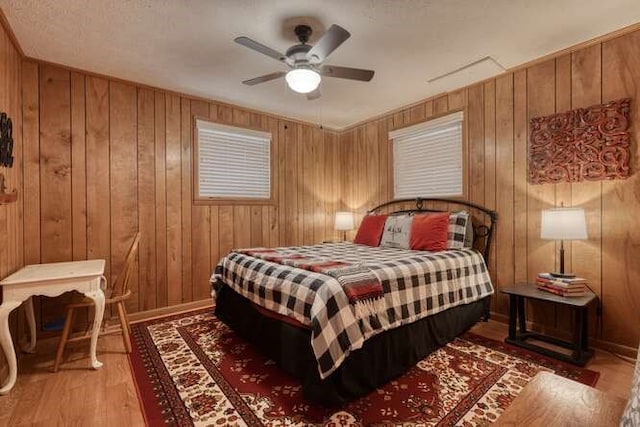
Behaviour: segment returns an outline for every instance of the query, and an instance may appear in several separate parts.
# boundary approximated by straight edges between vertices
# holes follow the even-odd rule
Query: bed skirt
[[[337,370],[324,380],[320,379],[316,360],[311,347],[310,330],[293,325],[262,314],[255,308],[251,302],[226,286],[222,286],[217,293],[215,315],[232,329],[270,358],[284,371],[300,380],[303,392],[307,399],[329,405],[339,405],[370,392],[378,387],[399,376],[429,354],[452,340],[483,318],[488,319],[490,296],[473,303],[451,308],[445,311],[376,335],[367,340],[361,349],[352,352]]]

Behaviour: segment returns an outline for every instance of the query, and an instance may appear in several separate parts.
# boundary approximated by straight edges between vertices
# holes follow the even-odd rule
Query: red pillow
[[[449,212],[416,215],[413,220],[410,238],[410,248],[413,250],[439,251],[447,249],[448,232],[449,224]]]
[[[380,242],[388,215],[367,215],[363,218],[354,241],[354,243],[362,244],[372,246],[378,246]]]

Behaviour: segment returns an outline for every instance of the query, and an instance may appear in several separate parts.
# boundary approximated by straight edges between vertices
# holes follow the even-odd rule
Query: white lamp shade
[[[304,68],[300,68],[289,71],[286,75],[285,78],[290,88],[296,92],[301,93],[308,93],[314,91],[318,86],[320,84],[321,78],[320,74],[310,69]]]
[[[562,207],[542,211],[541,224],[541,239],[564,240],[579,240],[588,238],[584,208],[566,208]]]
[[[336,212],[335,219],[335,226],[336,230],[341,230],[345,231],[354,229],[354,217],[352,212]]]

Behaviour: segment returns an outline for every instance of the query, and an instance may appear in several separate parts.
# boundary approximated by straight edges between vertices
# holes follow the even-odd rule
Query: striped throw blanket
[[[314,258],[304,254],[280,253],[275,249],[257,248],[237,250],[238,253],[260,258],[267,261],[328,275],[334,278],[342,287],[349,301],[353,305],[356,317],[361,318],[380,313],[385,310],[384,299],[384,292],[381,281],[370,268],[361,264],[353,264],[341,261],[334,261],[324,258]]]

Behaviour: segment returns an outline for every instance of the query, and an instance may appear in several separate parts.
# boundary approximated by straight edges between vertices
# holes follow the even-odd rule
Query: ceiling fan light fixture
[[[320,73],[308,68],[298,68],[290,71],[286,74],[285,78],[289,87],[294,91],[303,94],[312,92],[319,86],[321,79]]]

